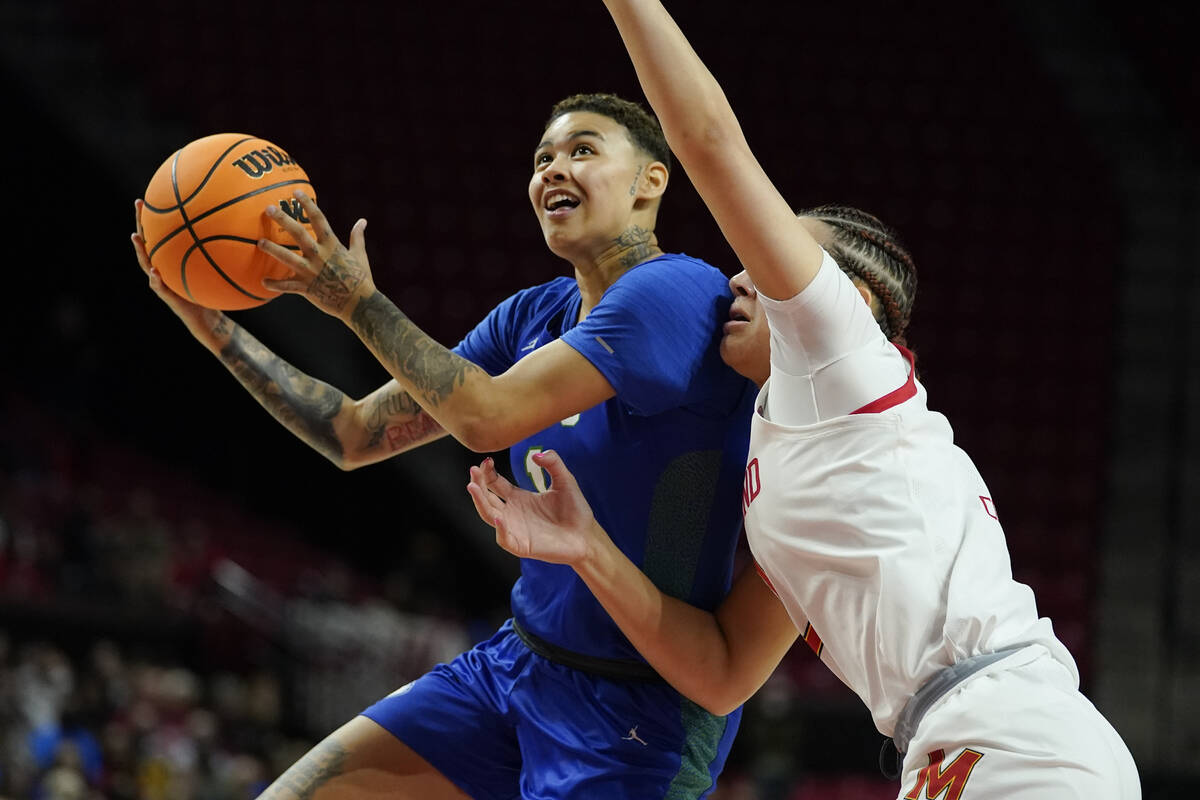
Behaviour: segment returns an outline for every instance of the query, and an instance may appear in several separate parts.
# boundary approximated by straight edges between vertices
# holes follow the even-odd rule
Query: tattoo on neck
[[[343,446],[333,426],[333,420],[342,409],[344,394],[333,387],[309,377],[278,357],[240,327],[235,327],[231,340],[220,352],[220,358],[258,402],[281,423],[308,444],[334,462],[340,464],[344,456]]]
[[[378,355],[392,374],[413,384],[428,407],[437,407],[473,373],[485,374],[479,367],[450,351],[429,337],[380,292],[376,291],[371,295],[361,298],[351,314],[350,325]]]
[[[661,253],[656,241],[653,231],[634,225],[627,229],[613,241],[618,248],[624,250],[619,257],[620,264],[627,268],[631,267]]]

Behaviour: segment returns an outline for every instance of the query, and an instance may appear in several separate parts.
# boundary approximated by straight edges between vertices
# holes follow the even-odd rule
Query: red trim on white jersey
[[[852,414],[879,413],[898,405],[912,398],[917,393],[916,382],[915,358],[912,352],[900,345],[894,344],[909,364],[909,373],[907,382],[895,390],[849,413]]]
[[[754,561],[754,566],[757,573],[775,596],[778,597],[778,593],[773,585],[771,581],[758,563]]]

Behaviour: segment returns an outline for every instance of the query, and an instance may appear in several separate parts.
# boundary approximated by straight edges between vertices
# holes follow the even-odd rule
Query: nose
[[[562,154],[556,154],[553,160],[542,172],[541,179],[544,184],[552,184],[566,180],[566,171],[560,166],[561,162]]]
[[[729,281],[729,286],[732,292],[738,296],[754,297],[756,294],[756,290],[751,279],[747,272],[744,270],[733,276]]]

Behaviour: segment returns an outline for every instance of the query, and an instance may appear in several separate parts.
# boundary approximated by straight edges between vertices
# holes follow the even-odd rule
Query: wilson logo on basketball
[[[299,200],[293,199],[280,199],[279,206],[283,212],[293,219],[303,224],[308,224],[310,221],[305,212]]]
[[[245,172],[250,178],[259,178],[270,172],[276,167],[289,167],[296,164],[288,154],[274,147],[269,147],[262,149],[253,150],[242,155],[231,163]]]

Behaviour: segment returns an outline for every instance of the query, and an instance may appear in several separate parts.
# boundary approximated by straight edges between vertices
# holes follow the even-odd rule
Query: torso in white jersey
[[[814,628],[823,641],[820,657],[868,706],[881,733],[891,735],[898,715],[914,692],[939,670],[969,657],[1027,643],[1040,643],[1079,680],[1073,658],[1053,634],[1050,620],[1038,617],[1032,590],[1012,578],[1008,551],[990,494],[969,457],[955,445],[947,419],[926,407],[926,392],[916,379],[906,352],[888,342],[853,284],[827,253],[815,280],[794,298],[778,302],[760,295],[771,330],[771,378],[760,392],[752,425],[744,509],[748,540],[756,560],[801,632]]]

